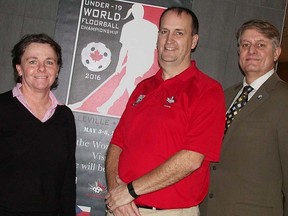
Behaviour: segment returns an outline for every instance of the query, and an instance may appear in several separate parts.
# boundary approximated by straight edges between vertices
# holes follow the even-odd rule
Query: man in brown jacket
[[[231,122],[224,137],[220,163],[214,163],[211,167],[211,177],[210,190],[206,199],[202,204],[200,210],[202,216],[288,216],[288,208],[286,202],[288,198],[288,84],[281,80],[275,72],[275,65],[281,52],[280,43],[280,36],[278,30],[270,23],[259,20],[252,20],[243,24],[238,31],[237,35],[239,50],[239,64],[245,75],[243,82],[229,88],[225,91],[227,111],[226,118],[230,118]],[[254,89],[249,93],[247,104],[239,110],[229,111],[233,104],[247,84]]]

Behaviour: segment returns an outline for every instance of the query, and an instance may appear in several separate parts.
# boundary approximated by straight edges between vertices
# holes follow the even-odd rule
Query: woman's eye
[[[55,63],[52,61],[47,61],[46,63],[49,65],[53,65]]]
[[[29,64],[36,64],[38,62],[35,60],[31,60],[30,59]]]

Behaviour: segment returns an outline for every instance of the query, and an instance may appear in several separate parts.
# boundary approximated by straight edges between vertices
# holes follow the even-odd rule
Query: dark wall
[[[236,45],[236,32],[242,23],[251,19],[262,19],[273,23],[281,32],[282,28],[285,11],[286,0],[223,0],[195,0],[193,3],[193,9],[199,18],[200,26],[200,43],[194,55],[197,60],[199,67],[212,76],[221,82],[224,88],[230,86],[243,78],[243,77],[238,66],[238,59]]]
[[[10,54],[10,51],[13,47],[23,35],[30,33],[40,33],[44,32],[53,37],[55,29],[58,9],[59,0],[0,0],[0,48],[1,52],[0,65],[0,93],[1,93],[10,89],[15,85],[13,72]]]
[[[235,32],[243,22],[253,18],[263,19],[272,22],[280,30],[282,29],[286,0],[197,0],[193,0],[193,10],[199,18],[200,24],[200,41],[198,46],[192,57],[197,60],[197,64],[199,68],[222,83],[225,88],[243,79],[242,75],[238,67],[237,57]],[[54,37],[54,34],[57,18],[58,5],[60,0],[0,0],[0,48],[1,52],[0,65],[0,93],[11,89],[14,85],[14,78],[11,63],[10,51],[15,43],[19,40],[22,35],[29,33],[37,33],[44,32]],[[76,2],[81,0],[72,0]]]
[[[287,82],[288,82],[288,62],[283,62],[279,64],[278,63],[277,71],[280,77]]]

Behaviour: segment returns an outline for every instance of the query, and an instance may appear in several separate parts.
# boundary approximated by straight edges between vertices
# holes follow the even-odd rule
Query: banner
[[[163,9],[158,7],[134,3],[118,1],[96,1],[86,0],[82,2],[77,33],[77,38],[71,71],[70,83],[66,102],[73,110],[81,112],[117,117],[121,116],[129,96],[132,92],[137,84],[143,79],[152,76],[158,69],[156,47],[158,27],[158,21]]]
[[[192,1],[184,1],[185,5],[178,1],[168,3],[160,1],[140,1],[86,0],[78,1],[60,0],[55,37],[62,47],[64,66],[60,74],[60,83],[61,88],[56,91],[57,96],[64,98],[66,103],[72,110],[75,117],[77,132],[76,164],[77,172],[77,215],[85,215],[98,216],[105,215],[105,202],[104,198],[107,191],[105,176],[105,159],[108,146],[114,130],[125,108],[127,100],[137,84],[142,80],[155,74],[158,70],[156,46],[159,18],[164,9],[172,4],[192,8]]]

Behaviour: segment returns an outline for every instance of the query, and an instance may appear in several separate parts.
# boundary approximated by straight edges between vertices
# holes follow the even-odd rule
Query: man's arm
[[[143,176],[133,181],[133,186],[136,194],[141,195],[156,191],[160,189],[165,188],[179,181],[189,175],[200,167],[205,156],[199,153],[187,150],[181,150],[174,155],[162,164],[150,172]],[[109,204],[112,211],[118,207],[129,203],[135,199],[129,194],[126,184],[122,182],[116,187],[109,191],[106,197],[107,201]]]
[[[288,119],[287,117],[283,117],[281,118],[281,122],[278,126],[278,138],[279,148],[280,158],[282,169],[282,178],[283,184],[282,188],[283,198],[283,216],[288,216],[288,171],[287,173],[288,165],[288,156],[287,158],[288,152]]]
[[[122,149],[116,145],[112,144],[110,144],[107,152],[106,163],[105,162],[106,178],[108,187],[108,191],[110,191],[114,188],[115,188],[119,185],[117,181],[118,177],[118,168],[119,158],[122,151]],[[113,215],[118,216],[127,215],[127,213],[132,216],[140,216],[139,210],[137,208],[134,202],[127,203],[127,205],[124,205],[118,208],[113,208],[113,210],[110,208],[111,211],[113,211]]]
[[[118,168],[119,158],[122,151],[122,149],[116,145],[112,144],[110,144],[108,149],[107,152],[105,167],[106,178],[108,187],[108,190],[110,190],[118,186],[118,183],[116,182],[116,178],[118,175]]]
[[[161,165],[147,174],[138,179],[132,182],[136,193],[136,194],[140,195],[156,191],[160,189],[165,188],[181,180],[192,173],[194,171],[198,169],[201,165],[204,158],[202,154],[195,152],[187,150],[181,150]]]

